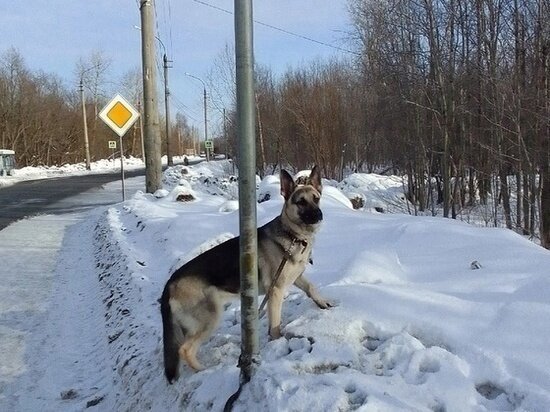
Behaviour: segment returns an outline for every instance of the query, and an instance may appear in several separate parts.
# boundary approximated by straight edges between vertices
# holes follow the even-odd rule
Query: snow
[[[268,342],[265,316],[260,322],[261,362],[251,382],[243,387],[234,411],[352,411],[550,411],[550,303],[549,252],[509,230],[477,227],[448,219],[372,212],[376,205],[390,211],[402,194],[401,183],[388,176],[357,174],[340,183],[324,182],[322,202],[324,221],[314,246],[313,263],[305,273],[337,307],[322,311],[298,289],[290,290],[283,306],[283,338]],[[179,381],[169,386],[163,375],[160,311],[157,300],[171,271],[195,256],[238,233],[237,183],[230,162],[221,161],[169,168],[164,174],[164,191],[155,196],[141,192],[143,178],[129,179],[128,201],[75,214],[38,217],[10,225],[0,232],[1,285],[0,297],[0,410],[21,411],[127,410],[138,411],[219,411],[239,386],[240,316],[238,300],[226,308],[219,328],[199,351],[199,360],[208,368],[195,374],[184,365]],[[258,224],[263,224],[279,214],[282,204],[277,175],[258,180]],[[360,193],[367,201],[363,209],[354,211],[348,197]],[[120,182],[105,185],[102,196],[116,195]],[[186,202],[176,200],[180,194],[193,195]]]
[[[40,179],[73,175],[82,175],[90,173],[99,173],[118,172],[120,169],[120,159],[115,159],[115,161],[111,160],[100,160],[91,164],[91,170],[86,170],[86,163],[71,164],[67,164],[59,166],[45,166],[33,167],[29,166],[14,170],[13,176],[0,177],[0,188],[6,186],[11,185],[24,180],[33,180]],[[136,158],[130,157],[125,160],[125,168],[131,169],[143,167],[143,160]]]
[[[15,169],[12,176],[0,176],[0,188],[15,184],[21,181],[68,176],[83,175],[94,173],[116,173],[120,172],[120,157],[113,160],[103,159],[91,163],[90,171],[86,169],[86,164],[83,162],[75,164],[66,164],[58,166],[43,166],[33,167],[31,166]],[[144,168],[143,159],[130,156],[124,159],[124,166],[125,170],[130,170]],[[186,156],[191,162],[203,160],[197,156]],[[174,156],[174,163],[183,162],[185,157]],[[163,164],[167,164],[167,159],[164,155],[162,159]]]
[[[336,186],[350,199],[357,197],[363,200],[364,208],[368,210],[373,210],[379,208],[392,213],[406,212],[406,199],[403,193],[403,181],[401,177],[395,176],[385,176],[372,173],[352,173]]]

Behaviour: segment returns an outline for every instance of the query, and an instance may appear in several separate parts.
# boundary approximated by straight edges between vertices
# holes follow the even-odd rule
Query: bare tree
[[[100,158],[108,153],[107,146],[108,137],[105,133],[105,128],[103,124],[98,123],[98,114],[101,104],[106,102],[108,96],[107,89],[107,80],[108,74],[111,64],[111,59],[100,51],[94,51],[86,58],[81,58],[77,63],[75,69],[75,73],[78,83],[82,82],[83,87],[87,91],[86,96],[86,102],[91,101],[91,106],[92,110],[87,110],[88,117],[92,117],[88,123],[91,127],[90,136],[90,150],[92,158]]]

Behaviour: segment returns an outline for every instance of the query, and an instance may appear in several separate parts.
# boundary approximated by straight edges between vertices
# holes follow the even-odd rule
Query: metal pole
[[[165,114],[166,120],[165,124],[166,134],[166,142],[167,162],[168,166],[173,166],[173,160],[172,155],[170,149],[170,121],[169,98],[170,93],[168,86],[168,68],[169,68],[168,64],[169,60],[167,58],[166,52],[163,57],[164,65],[164,75],[165,97]]]
[[[122,136],[119,136],[120,153],[121,171],[122,192],[122,201],[125,201],[125,180],[124,169],[124,165],[123,160],[124,162],[123,151],[123,141]]]
[[[184,74],[201,82],[203,86],[203,92],[204,114],[204,130],[205,152],[207,160],[208,162],[209,160],[209,151],[206,147],[206,142],[208,139],[207,117],[207,98],[206,85],[204,81],[200,78],[187,72],[184,73]],[[199,147],[199,151],[200,153],[200,149]]]
[[[140,0],[142,49],[142,59],[144,114],[144,142],[146,174],[146,193],[153,193],[162,187],[161,180],[162,171],[161,156],[161,145],[156,87],[155,48],[154,23],[154,13],[153,0]]]
[[[87,118],[85,102],[83,82],[81,78],[80,85],[79,89],[80,89],[82,109],[83,118],[84,136],[85,143],[86,165],[86,170],[91,170],[90,161],[90,156],[89,143],[87,123]]]
[[[241,382],[248,382],[253,374],[259,362],[258,309],[257,244],[256,199],[256,182],[255,113],[253,56],[253,33],[252,0],[235,0],[235,42],[236,64],[237,98],[237,130],[239,142],[239,206],[241,301],[241,325],[242,335],[240,364],[241,370]]]

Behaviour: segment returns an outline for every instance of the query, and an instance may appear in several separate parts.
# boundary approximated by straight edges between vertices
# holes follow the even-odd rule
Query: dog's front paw
[[[328,309],[336,306],[335,303],[325,299],[321,298],[314,300],[318,307],[322,309]]]
[[[280,326],[275,326],[277,327],[271,327],[269,331],[269,338],[270,340],[274,340],[278,339],[282,336]]]

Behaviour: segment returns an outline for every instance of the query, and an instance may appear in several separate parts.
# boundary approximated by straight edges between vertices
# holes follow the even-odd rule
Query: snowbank
[[[401,177],[395,176],[385,176],[376,174],[358,173],[352,173],[336,186],[350,199],[360,199],[364,210],[371,211],[379,211],[393,213],[407,213],[407,201],[404,192],[403,181]]]
[[[550,253],[507,230],[475,228],[459,222],[425,217],[354,212],[332,189],[326,190],[322,202],[325,219],[314,248],[313,263],[305,274],[320,287],[321,293],[337,302],[337,307],[323,312],[295,288],[289,292],[283,307],[284,337],[268,343],[265,317],[261,322],[261,364],[251,382],[244,388],[234,409],[239,411],[328,410],[400,411],[404,410],[461,411],[504,410],[546,411],[550,409],[550,331],[547,320],[550,315],[548,268],[550,264]],[[239,231],[236,209],[225,207],[235,197],[234,184],[223,164],[213,163],[169,170],[164,176],[169,192],[180,185],[197,193],[195,202],[175,202],[171,196],[159,198],[141,193],[103,213],[94,231],[96,260],[109,341],[109,353],[115,369],[116,410],[221,410],[229,397],[238,387],[238,370],[236,366],[240,349],[240,317],[238,300],[226,308],[219,328],[199,352],[199,358],[208,368],[197,374],[183,366],[180,380],[169,386],[163,376],[160,314],[157,300],[172,269]],[[271,196],[257,206],[260,225],[278,214],[282,205],[273,176],[259,183],[260,191]],[[358,178],[347,183],[358,192],[372,192]],[[478,261],[480,269],[472,270],[472,261]]]

